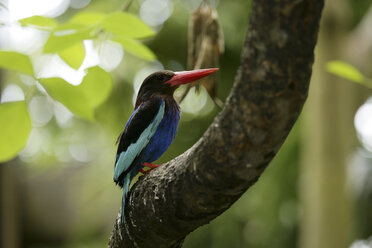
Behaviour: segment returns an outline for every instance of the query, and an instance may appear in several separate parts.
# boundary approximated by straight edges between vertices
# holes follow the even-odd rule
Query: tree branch
[[[227,209],[255,182],[278,151],[300,113],[307,96],[313,60],[313,52],[316,41],[323,0],[256,0],[253,4],[248,30],[241,57],[241,64],[236,77],[234,86],[224,108],[200,140],[191,148],[183,154],[145,176],[141,177],[131,190],[125,213],[125,225],[121,229],[116,222],[108,247],[180,247],[185,236],[198,227],[208,223]]]

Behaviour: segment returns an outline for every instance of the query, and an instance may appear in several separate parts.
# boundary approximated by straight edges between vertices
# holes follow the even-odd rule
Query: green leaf
[[[97,66],[87,69],[87,75],[83,79],[82,83],[78,86],[86,96],[88,100],[90,105],[94,108],[98,107],[101,104],[106,100],[110,93],[113,85],[113,81],[111,75],[101,68]]]
[[[148,60],[153,60],[157,57],[154,54],[148,47],[137,41],[136,40],[119,37],[117,37],[112,40],[122,45],[125,50],[143,59]]]
[[[50,96],[63,104],[74,113],[78,116],[88,120],[94,120],[94,109],[106,100],[112,88],[112,79],[109,73],[97,66],[88,69],[87,74],[80,85],[76,86],[71,85],[61,78],[45,78],[39,80]]]
[[[33,75],[34,73],[32,65],[30,60],[28,56],[17,52],[7,51],[0,51],[0,67],[5,69],[12,70],[25,74],[29,75]]]
[[[113,34],[123,36],[127,38],[144,38],[152,36],[156,33],[152,30],[143,22],[136,16],[132,14],[123,12],[117,12],[110,15],[103,20],[103,28],[107,31]]]
[[[83,25],[75,23],[71,23],[67,22],[68,23],[64,23],[56,27],[53,31],[53,32],[64,31],[68,31],[72,32],[73,30],[78,31],[82,31],[87,29],[87,27]]]
[[[91,34],[92,28],[87,28],[83,26],[75,24],[63,24],[53,30],[47,41],[44,46],[43,53],[53,53],[61,51],[74,45],[77,43],[81,42],[86,39],[91,39]]]
[[[58,25],[56,21],[54,19],[42,16],[35,15],[35,16],[30,17],[22,19],[17,22],[21,23],[24,26],[32,26],[36,28],[43,29],[50,29],[54,28]]]
[[[31,130],[31,121],[27,109],[27,107],[24,101],[19,101],[17,102],[8,102],[0,104],[0,162],[4,162],[9,160],[15,157],[18,153],[26,144],[29,134]]]
[[[87,26],[93,25],[97,25],[99,23],[106,17],[106,14],[98,12],[79,12],[71,18],[68,22],[70,23],[82,25]]]
[[[327,71],[334,74],[339,76],[357,83],[364,84],[365,80],[365,79],[362,73],[357,69],[351,65],[342,61],[331,61],[327,63],[326,67]]]
[[[39,80],[42,85],[51,97],[60,102],[64,105],[70,110],[77,115],[85,119],[92,120],[94,119],[94,112],[84,94],[80,91],[78,86],[75,86],[70,84],[61,78],[44,78]]]
[[[80,67],[85,57],[85,48],[83,42],[79,42],[59,52],[58,53],[59,56],[70,66],[75,69],[81,68]]]

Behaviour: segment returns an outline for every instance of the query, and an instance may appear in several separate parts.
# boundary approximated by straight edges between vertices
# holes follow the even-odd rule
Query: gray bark
[[[323,0],[256,0],[253,4],[248,29],[234,86],[222,110],[200,140],[191,148],[183,154],[139,179],[131,189],[128,204],[125,210],[125,224],[121,227],[116,223],[109,242],[109,247],[180,247],[185,236],[198,227],[208,223],[231,206],[250,186],[254,184],[280,148],[300,113],[307,96],[314,54],[313,50],[316,42]]]

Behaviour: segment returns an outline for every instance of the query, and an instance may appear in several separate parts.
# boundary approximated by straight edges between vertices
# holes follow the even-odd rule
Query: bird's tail
[[[124,179],[123,188],[122,200],[121,213],[121,222],[120,222],[123,226],[124,222],[124,214],[125,206],[127,195],[129,191],[129,188],[131,180],[130,173],[128,173]]]

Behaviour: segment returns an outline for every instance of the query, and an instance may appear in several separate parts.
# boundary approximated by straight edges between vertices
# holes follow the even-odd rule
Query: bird
[[[220,69],[217,68],[195,70],[175,72],[167,70],[158,71],[151,74],[145,78],[138,92],[133,112],[127,122],[117,141],[119,143],[116,156],[114,171],[114,182],[123,189],[120,223],[124,224],[124,212],[126,200],[132,179],[140,172],[146,173],[159,166],[151,163],[160,158],[163,153],[168,149],[176,135],[180,118],[180,108],[173,96],[175,90],[181,85],[189,83],[212,74]],[[147,166],[151,169],[145,171],[142,169]]]

